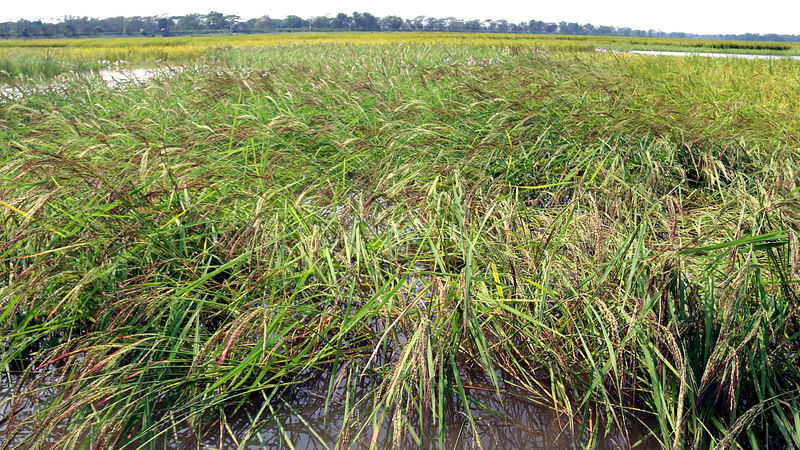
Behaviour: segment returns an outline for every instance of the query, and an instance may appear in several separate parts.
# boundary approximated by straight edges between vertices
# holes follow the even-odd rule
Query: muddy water
[[[534,404],[521,396],[504,394],[499,398],[490,386],[473,386],[466,389],[472,401],[470,407],[477,433],[473,432],[459,400],[452,400],[445,411],[444,436],[442,443],[445,448],[479,448],[475,434],[480,437],[480,447],[488,449],[569,449],[574,448],[571,432],[566,428],[567,420],[550,409]],[[278,413],[273,421],[267,422],[257,437],[249,441],[246,448],[274,448],[285,446],[287,439],[297,448],[325,449],[339,447],[368,448],[372,442],[374,429],[378,435],[375,441],[379,448],[394,448],[398,446],[392,438],[391,413],[387,414],[387,419],[375,428],[368,427],[361,436],[352,440],[344,439],[341,430],[346,415],[344,398],[340,396],[325,410],[326,381],[322,380],[317,388],[301,392],[288,400],[293,412],[287,408]],[[627,437],[621,432],[612,432],[600,441],[598,448],[603,449],[627,448],[645,435],[642,428],[632,427],[627,432]],[[426,429],[422,448],[436,448],[440,446],[437,427]],[[417,448],[418,444],[407,438],[398,445],[404,448]],[[316,437],[303,423],[301,417],[315,429]],[[224,447],[236,445],[232,440],[225,441]],[[649,448],[658,448],[653,441]],[[281,427],[287,435],[282,438]],[[356,428],[350,431],[351,435],[356,434]]]
[[[382,422],[378,412],[370,421],[368,409],[352,405],[359,399],[369,396],[370,386],[362,386],[348,392],[343,388],[336,389],[325,404],[330,379],[324,376],[314,378],[289,394],[274,399],[268,404],[263,401],[251,400],[244,410],[227,417],[229,429],[212,425],[199,438],[187,425],[172,430],[167,438],[157,440],[157,448],[202,449],[251,449],[274,448],[317,449],[336,448],[368,448],[374,440],[378,448],[419,448],[418,444],[408,438],[398,444],[393,439],[391,411]],[[480,446],[487,449],[569,449],[575,446],[565,418],[546,408],[533,403],[520,394],[504,394],[499,398],[490,386],[467,386],[466,390],[471,402],[470,407],[477,433],[473,433],[459,400],[452,399],[445,411],[444,436],[441,444],[446,448],[475,448],[479,445],[474,435],[479,436]],[[5,420],[12,408],[11,395],[14,388],[4,376],[0,392],[0,445],[27,447],[25,440],[33,433],[30,427],[22,427],[15,436],[6,435],[8,424]],[[646,434],[643,427],[631,425],[624,431],[611,431],[600,439],[598,449],[628,448]],[[438,428],[434,426],[424,432],[422,448],[439,448]],[[33,410],[31,403],[17,404],[12,406],[19,418],[29,415]],[[636,448],[660,448],[654,439]],[[55,443],[64,429],[57,429],[47,442]],[[352,425],[342,433],[345,420]],[[369,424],[359,434],[359,429],[364,422]],[[258,426],[253,429],[254,418]]]

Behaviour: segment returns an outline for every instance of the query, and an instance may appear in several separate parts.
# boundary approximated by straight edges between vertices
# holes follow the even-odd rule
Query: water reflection
[[[409,433],[401,432],[402,437],[398,444],[394,437],[393,411],[385,411],[384,420],[380,421],[381,411],[375,411],[364,405],[353,406],[354,399],[368,398],[370,386],[363,385],[348,397],[345,388],[336,388],[326,406],[326,397],[329,381],[325,376],[309,383],[294,394],[281,400],[284,406],[276,410],[276,414],[264,422],[262,427],[247,440],[242,440],[252,422],[252,411],[230,418],[232,432],[211,433],[200,440],[200,448],[290,448],[290,444],[297,449],[369,448],[374,443],[377,448],[441,448],[530,449],[576,448],[565,418],[550,409],[526,400],[524,396],[505,394],[499,399],[491,386],[468,386],[467,391],[475,428],[474,432],[459,400],[450,401],[444,413],[443,434],[440,441],[438,424],[419,427],[418,420],[408,419],[414,428],[424,430],[418,441],[413,440]],[[627,449],[646,434],[643,428],[632,426],[625,432],[611,431],[598,442],[598,449]],[[180,443],[181,448],[197,448],[198,444],[190,435],[188,440]],[[662,448],[654,442],[647,442],[636,448]]]
[[[184,71],[182,66],[162,66],[155,68],[115,69],[102,69],[95,73],[107,87],[114,89],[130,86],[141,86],[152,80],[172,77]],[[86,75],[82,73],[68,73],[60,76],[54,81],[39,85],[29,85],[28,83],[0,84],[0,103],[18,100],[29,95],[47,95],[63,91]],[[92,77],[93,71],[87,76]]]
[[[199,438],[185,422],[158,437],[155,443],[157,448],[200,449],[252,449],[275,448],[318,449],[368,448],[373,444],[378,448],[443,448],[530,449],[574,448],[586,442],[574,443],[565,418],[546,408],[529,401],[520,393],[502,395],[500,399],[490,385],[466,385],[475,428],[474,432],[457,395],[449,403],[444,411],[443,436],[439,433],[439,424],[419,426],[418,420],[409,417],[410,428],[423,431],[416,441],[404,430],[399,430],[400,440],[396,441],[393,417],[395,411],[382,411],[371,407],[372,395],[378,384],[367,379],[348,388],[345,382],[335,383],[330,396],[326,395],[331,385],[329,376],[317,376],[290,392],[266,402],[254,396],[245,407],[226,417],[227,426],[211,425]],[[30,415],[34,410],[32,403],[12,401],[16,379],[4,377],[0,392],[0,448],[26,448],[30,443],[25,441],[34,432],[30,426],[8,428],[12,409],[17,413],[12,425],[18,425],[21,418]],[[643,428],[631,426],[626,432],[612,431],[600,439],[597,448],[604,449],[628,448],[645,435]],[[65,430],[58,427],[46,442],[54,444]],[[660,448],[656,442],[649,442],[636,448]],[[51,391],[42,391],[43,400],[55,393]]]

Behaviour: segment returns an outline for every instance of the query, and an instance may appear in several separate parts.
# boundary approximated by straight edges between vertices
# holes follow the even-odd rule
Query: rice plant
[[[109,86],[93,75],[65,75],[58,86],[0,102],[0,369],[6,389],[0,391],[0,430],[5,448],[172,447],[190,442],[233,448],[251,445],[293,446],[300,432],[320,448],[492,446],[504,435],[487,438],[486,416],[523,431],[515,401],[549,410],[558,435],[541,445],[617,447],[799,447],[798,298],[800,195],[796,150],[800,133],[800,68],[795,61],[659,59],[523,44],[500,38],[420,35],[277,35],[214,51],[220,58],[146,82]],[[306,419],[292,399],[312,394],[323,420]],[[133,52],[137,45],[124,42],[118,51]],[[278,440],[264,442],[267,427]]]

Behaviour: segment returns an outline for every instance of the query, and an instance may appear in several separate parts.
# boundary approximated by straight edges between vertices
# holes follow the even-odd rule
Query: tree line
[[[55,23],[25,20],[0,23],[0,38],[42,38],[71,37],[128,36],[162,36],[229,33],[265,33],[303,31],[387,31],[476,32],[614,36],[688,38],[760,41],[796,42],[800,40],[799,35],[763,34],[746,33],[742,34],[710,35],[635,29],[626,27],[598,26],[573,22],[547,22],[534,20],[519,22],[503,20],[464,20],[453,17],[440,18],[421,16],[406,18],[395,16],[378,17],[366,12],[340,13],[333,17],[323,16],[308,18],[291,15],[281,19],[265,16],[244,20],[239,16],[213,11],[207,14],[190,14],[182,16],[148,16],[96,18],[67,16]]]

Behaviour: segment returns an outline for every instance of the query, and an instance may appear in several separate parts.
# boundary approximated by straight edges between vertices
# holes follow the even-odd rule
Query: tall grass
[[[113,90],[97,82],[69,84],[53,95],[36,94],[0,105],[0,331],[0,370],[16,391],[1,406],[12,413],[0,424],[7,446],[152,446],[172,440],[175,428],[187,426],[198,436],[229,434],[228,418],[244,411],[253,415],[251,437],[285,405],[280,398],[308,380],[327,376],[326,405],[340,386],[346,386],[345,417],[337,445],[445,445],[449,408],[456,404],[469,442],[480,445],[475,389],[525,396],[560,413],[566,434],[576,446],[596,446],[610,429],[624,432],[639,422],[663,447],[798,447],[798,279],[800,196],[796,150],[800,72],[794,61],[715,61],[637,58],[469,42],[462,44],[410,43],[388,46],[324,43],[227,50],[227,67],[186,72],[140,87]]]

